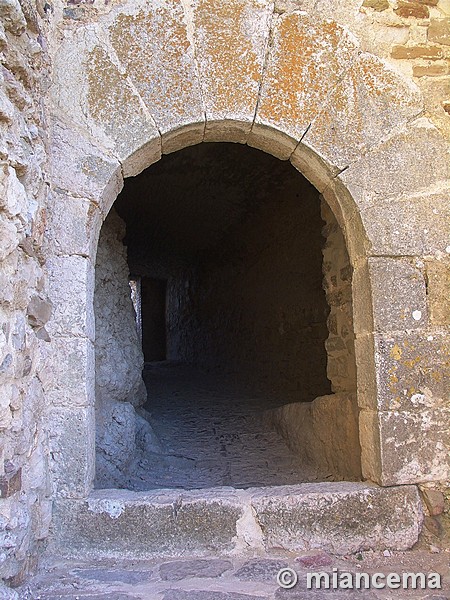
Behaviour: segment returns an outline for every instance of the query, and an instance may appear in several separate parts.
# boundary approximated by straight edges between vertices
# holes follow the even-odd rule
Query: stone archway
[[[449,472],[444,380],[433,375],[436,363],[444,368],[448,335],[440,326],[444,323],[430,303],[433,295],[427,287],[427,256],[448,251],[444,236],[432,234],[445,208],[445,191],[449,178],[448,144],[422,114],[422,101],[416,88],[377,57],[361,52],[354,36],[335,22],[296,10],[274,10],[271,2],[242,0],[230,6],[204,1],[189,7],[174,1],[154,9],[141,2],[107,9],[104,15],[88,15],[85,22],[69,23],[56,57],[53,113],[53,190],[49,216],[49,245],[54,255],[48,262],[55,313],[50,329],[53,354],[58,357],[58,379],[48,386],[53,452],[52,466],[56,496],[83,499],[90,493],[93,477],[93,265],[100,226],[122,186],[123,177],[136,175],[162,155],[202,141],[229,141],[249,144],[290,162],[321,192],[343,230],[354,272],[353,287],[363,475],[384,486],[446,479]],[[427,225],[423,225],[422,203],[427,203]],[[73,293],[69,298],[66,293],[68,272]]]

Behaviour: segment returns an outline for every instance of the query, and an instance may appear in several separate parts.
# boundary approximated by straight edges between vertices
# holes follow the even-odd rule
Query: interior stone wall
[[[95,323],[95,411],[96,433],[96,486],[101,487],[125,487],[132,462],[139,459],[139,454],[155,441],[150,425],[137,411],[146,401],[147,395],[142,376],[144,361],[140,338],[137,330],[129,283],[129,271],[126,248],[122,241],[125,235],[125,223],[112,208],[101,229],[96,258],[94,303]]]
[[[329,473],[329,477],[347,480],[357,480],[362,477],[361,466],[361,450],[359,440],[359,411],[357,399],[357,378],[354,339],[352,285],[352,269],[343,234],[329,206],[322,199],[321,206],[321,215],[325,224],[321,232],[325,239],[322,250],[323,256],[323,284],[329,309],[327,322],[328,328],[328,336],[325,342],[327,358],[327,375],[334,393],[317,397],[310,403],[299,402],[286,404],[276,409],[267,412],[265,416],[266,422],[282,434],[291,448],[308,464],[317,468],[323,473]]]
[[[48,296],[44,253],[42,246],[45,223],[45,206],[48,195],[48,170],[46,118],[41,100],[49,83],[49,61],[44,40],[41,36],[41,19],[32,2],[22,6],[16,1],[10,0],[0,3],[0,320],[0,578],[12,584],[19,583],[36,562],[42,542],[47,537],[51,514],[51,491],[48,468],[48,434],[45,417],[46,411],[45,391],[47,370],[52,368],[46,362],[50,336],[46,328],[52,309]]]
[[[218,244],[207,249],[191,267],[170,278],[168,284],[168,327],[169,357],[210,370],[225,373],[260,390],[296,400],[309,401],[330,391],[330,384],[326,376],[326,362],[325,341],[328,335],[326,323],[329,310],[322,287],[322,225],[318,192],[311,186],[300,182],[295,173],[272,196],[264,197],[243,220],[232,227]]]
[[[355,395],[357,384],[356,374],[355,339],[353,320],[352,276],[353,269],[351,265],[342,230],[339,226],[329,206],[322,199],[321,208],[321,214],[325,224],[322,233],[325,238],[323,249],[323,285],[326,292],[326,297],[330,310],[327,321],[328,329],[328,337],[325,343],[327,354],[327,373],[333,392],[349,392]]]

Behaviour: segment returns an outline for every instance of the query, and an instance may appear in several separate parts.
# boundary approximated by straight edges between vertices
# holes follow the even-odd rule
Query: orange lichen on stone
[[[271,3],[265,0],[233,0],[219,3],[215,0],[198,0],[193,7],[194,32],[201,79],[207,113],[216,118],[221,115],[234,114],[242,114],[253,117],[256,106],[269,35],[270,20],[272,13]]]
[[[135,86],[154,118],[160,130],[165,131],[187,122],[195,122],[202,119],[203,108],[194,57],[194,52],[189,40],[182,5],[174,0],[167,0],[164,7],[154,8],[150,5],[133,15],[120,14],[110,28],[110,39],[119,59],[126,69]]]
[[[313,124],[305,139],[316,151],[339,167],[343,168],[372,146],[379,143],[380,139],[392,129],[421,111],[422,107],[418,90],[404,81],[397,72],[390,69],[379,59],[369,54],[362,54],[352,66],[347,74],[331,93],[325,106]]]
[[[295,137],[301,136],[320,109],[326,98],[329,91],[349,67],[356,54],[357,44],[344,29],[333,21],[312,21],[305,14],[292,13],[278,17],[273,36],[273,43],[268,65],[265,73],[257,121],[262,123],[273,122],[283,124],[288,133]]]
[[[114,142],[120,156],[124,157],[131,153],[150,139],[159,136],[152,120],[144,113],[139,97],[128,82],[125,74],[121,73],[116,65],[114,65],[104,48],[97,46],[87,55],[86,66],[88,85],[87,99],[89,115],[105,132]]]

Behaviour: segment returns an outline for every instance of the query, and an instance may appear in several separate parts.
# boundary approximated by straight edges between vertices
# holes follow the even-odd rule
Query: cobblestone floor
[[[388,554],[367,552],[357,556],[338,558],[319,551],[300,555],[287,554],[278,556],[251,558],[240,557],[181,560],[155,560],[142,562],[60,563],[49,564],[27,585],[18,592],[21,600],[134,600],[285,600],[370,599],[415,599],[442,600],[449,599],[450,553],[443,551],[434,554],[424,551]],[[426,575],[435,571],[442,576],[442,589],[412,589],[324,590],[308,590],[306,586],[306,573],[320,571],[333,572],[334,567],[341,573],[346,572],[391,573],[422,572]],[[277,573],[286,566],[298,573],[298,583],[293,589],[282,589],[276,582]]]
[[[140,462],[126,487],[133,490],[147,490],[161,488],[195,489],[222,486],[232,486],[238,488],[293,484],[331,479],[331,474],[325,473],[320,474],[310,467],[306,467],[299,458],[290,450],[282,437],[265,426],[263,422],[264,411],[284,403],[284,399],[253,393],[243,388],[230,378],[207,375],[180,364],[167,362],[147,364],[144,375],[149,395],[149,402],[146,408],[150,412],[152,425],[163,446],[163,453],[149,456]]]

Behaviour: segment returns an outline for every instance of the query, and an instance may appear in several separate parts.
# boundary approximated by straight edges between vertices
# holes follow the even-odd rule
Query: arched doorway
[[[361,475],[351,286],[352,270],[342,233],[331,210],[315,189],[291,166],[257,150],[231,144],[202,144],[170,155],[136,177],[128,180],[103,225],[97,254],[95,298],[96,346],[97,486],[136,489],[167,487],[191,489],[227,485],[238,487],[292,484],[321,480],[359,479]],[[137,303],[144,336],[138,334],[132,319],[129,274],[140,281],[141,298]],[[166,343],[165,353],[146,360],[144,374],[148,392],[147,399],[141,387],[142,354],[160,345],[161,329]]]

